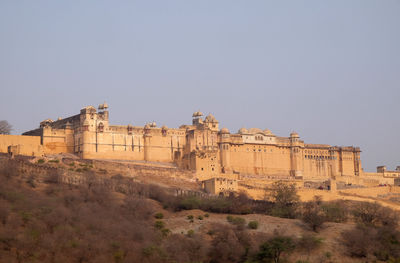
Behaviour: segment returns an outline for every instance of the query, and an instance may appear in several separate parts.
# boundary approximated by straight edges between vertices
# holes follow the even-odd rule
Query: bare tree
[[[1,120],[0,123],[0,134],[10,134],[12,129],[12,126],[5,120]]]

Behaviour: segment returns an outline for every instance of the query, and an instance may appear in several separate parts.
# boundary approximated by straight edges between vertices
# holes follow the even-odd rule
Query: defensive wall
[[[376,173],[365,173],[362,169],[359,147],[349,146],[333,146],[325,144],[315,144],[305,143],[295,131],[287,137],[277,136],[267,129],[251,128],[242,128],[236,133],[231,133],[228,129],[219,127],[219,122],[211,113],[205,117],[200,111],[193,113],[191,124],[182,125],[178,128],[158,127],[156,123],[150,122],[143,126],[129,125],[110,125],[108,104],[100,104],[97,110],[92,105],[82,108],[79,114],[55,120],[47,119],[39,123],[39,128],[25,132],[22,136],[0,135],[0,152],[7,152],[9,146],[15,146],[16,154],[35,156],[68,153],[84,159],[129,161],[142,162],[141,168],[148,164],[152,168],[142,173],[160,172],[158,168],[170,169],[167,175],[179,170],[178,174],[186,172],[201,181],[216,178],[238,180],[249,186],[262,182],[279,180],[306,181],[325,181],[333,178],[346,183],[373,186],[380,184],[394,184],[394,180],[400,177],[400,168],[394,172],[380,167]],[[133,170],[140,168],[132,166]]]
[[[76,115],[54,121],[48,118],[40,123],[39,128],[24,133],[23,135],[40,136],[44,154],[61,153],[71,153],[85,159],[107,159],[173,163],[184,169],[195,171],[198,178],[204,180],[215,177],[219,177],[223,174],[252,174],[266,176],[284,176],[308,178],[326,178],[332,176],[359,176],[361,172],[360,148],[351,146],[343,147],[322,144],[314,144],[304,143],[296,132],[292,132],[289,137],[283,137],[277,136],[267,129],[252,128],[248,129],[242,128],[236,133],[232,133],[226,128],[219,129],[219,122],[211,113],[203,118],[203,113],[195,112],[192,116],[192,124],[182,125],[178,128],[169,128],[164,125],[159,127],[153,122],[149,122],[145,126],[123,125],[110,125],[109,120],[108,104],[101,104],[97,110],[92,106],[85,107]]]
[[[41,144],[41,138],[38,136],[32,136],[10,135],[6,135],[0,134],[0,153],[7,153],[8,151],[8,147],[11,146],[16,146],[17,150],[16,154],[28,156],[42,156],[44,153],[43,148]]]

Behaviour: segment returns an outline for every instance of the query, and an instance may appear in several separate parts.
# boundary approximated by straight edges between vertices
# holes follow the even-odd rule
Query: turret
[[[194,112],[192,116],[193,120],[192,118],[192,124],[196,126],[203,124],[203,119],[202,121],[203,113],[199,111],[196,112]]]
[[[222,172],[226,173],[230,173],[232,169],[231,170],[230,157],[230,133],[228,129],[226,128],[222,128],[220,132],[220,151]]]
[[[290,153],[291,165],[291,169],[290,173],[292,177],[298,176],[302,176],[301,159],[302,155],[300,147],[300,138],[298,133],[294,132],[293,131],[290,135],[290,141],[291,149]]]
[[[218,131],[219,129],[219,123],[214,116],[210,113],[205,119],[204,122],[204,126],[207,127],[213,131]]]

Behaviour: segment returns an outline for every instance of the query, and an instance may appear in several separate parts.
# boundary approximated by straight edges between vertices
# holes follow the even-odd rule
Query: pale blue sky
[[[80,1],[0,0],[0,119],[6,119],[13,125],[15,134],[38,127],[39,122],[47,118],[65,117],[76,114],[86,105],[96,105],[105,101],[110,105],[110,117],[113,124],[130,124],[142,126],[149,120],[172,127],[190,123],[192,111],[212,112],[223,126],[235,132],[241,127],[268,128],[278,136],[287,136],[295,129],[307,143],[319,143],[361,146],[363,167],[371,172],[377,165],[386,164],[390,170],[400,163],[400,124],[399,120],[400,76],[400,0],[272,1],[199,0],[121,1]]]

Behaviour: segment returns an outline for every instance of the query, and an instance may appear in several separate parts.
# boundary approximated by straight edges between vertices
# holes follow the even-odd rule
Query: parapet
[[[378,166],[377,168],[377,172],[380,173],[382,173],[386,171],[386,166]]]

